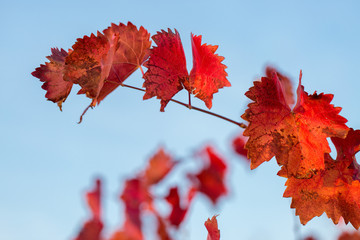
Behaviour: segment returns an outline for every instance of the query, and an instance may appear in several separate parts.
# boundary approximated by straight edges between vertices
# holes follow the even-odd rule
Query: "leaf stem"
[[[190,105],[190,102],[187,104],[180,101],[174,99],[170,99],[170,101],[174,102],[183,106],[189,109],[192,109],[197,111],[202,112],[206,114],[211,115],[229,122],[234,124],[242,128],[246,128],[247,126],[243,123],[237,122],[221,115],[211,112],[207,110],[203,109]],[[132,89],[140,91],[145,92],[145,90],[141,88],[140,88],[125,84],[121,84],[122,87],[126,87]]]

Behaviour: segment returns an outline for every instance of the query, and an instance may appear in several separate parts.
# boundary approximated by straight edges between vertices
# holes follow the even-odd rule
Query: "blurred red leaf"
[[[204,224],[208,232],[207,240],[219,240],[220,238],[220,230],[218,229],[218,225],[216,217],[219,215],[216,215],[212,217],[210,221],[209,217],[205,224]]]
[[[249,161],[251,160],[247,158],[247,155],[248,151],[245,147],[245,145],[247,140],[242,134],[233,139],[232,146],[235,152],[241,156],[246,157],[244,158]]]
[[[171,171],[175,164],[170,155],[163,150],[165,149],[160,148],[157,152],[149,161],[149,163],[144,173],[144,181],[147,185],[151,185],[156,184],[159,182]]]
[[[358,232],[354,232],[350,233],[348,232],[344,232],[339,236],[338,240],[360,240],[360,233]]]
[[[181,202],[178,191],[178,187],[172,187],[169,191],[168,195],[165,198],[168,203],[172,206],[172,209],[170,214],[168,218],[169,222],[174,226],[177,227],[181,224],[185,217],[189,206],[182,207]]]
[[[83,226],[83,227],[79,233],[75,240],[101,240],[101,233],[103,228],[103,224],[101,218],[101,180],[97,178],[96,183],[94,190],[91,191],[86,194],[87,202],[92,214],[92,216]]]
[[[193,183],[195,188],[200,192],[206,195],[215,205],[219,198],[220,197],[227,194],[227,188],[225,184],[225,180],[227,169],[226,163],[216,154],[212,147],[206,147],[202,154],[203,159],[208,163],[200,172],[194,175],[189,173],[189,178]]]

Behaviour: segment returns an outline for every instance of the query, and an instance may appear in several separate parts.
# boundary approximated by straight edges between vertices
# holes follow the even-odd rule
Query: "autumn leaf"
[[[168,217],[168,220],[170,224],[178,228],[183,221],[187,213],[192,200],[194,195],[194,193],[193,189],[190,189],[187,196],[187,201],[185,205],[182,200],[185,200],[180,198],[178,190],[178,187],[171,187],[168,194],[165,198],[166,201],[170,204],[172,208],[171,212]]]
[[[334,161],[329,154],[325,154],[325,169],[317,171],[311,178],[305,179],[292,177],[287,180],[286,185],[287,187],[284,193],[284,197],[292,197],[291,207],[296,209],[296,215],[299,215],[301,223],[305,224],[314,217],[322,215],[325,212],[329,218],[331,218],[336,225],[342,216],[346,224],[350,222],[357,230],[360,226],[360,184],[359,180],[360,166],[356,163],[355,154],[360,150],[360,130],[356,130],[350,129],[346,139],[336,138],[331,138],[337,150],[337,157]]]
[[[247,154],[248,150],[245,147],[245,145],[247,140],[242,134],[233,139],[232,144],[232,146],[235,152],[239,155],[244,157],[248,160],[250,161],[251,160],[247,158]]]
[[[216,217],[219,215],[216,215],[212,217],[210,221],[209,217],[205,224],[204,224],[208,232],[207,240],[220,240],[220,230],[218,229],[218,225]]]
[[[96,184],[94,190],[90,191],[86,195],[87,202],[92,214],[92,217],[86,222],[81,230],[75,240],[101,240],[101,233],[103,228],[103,224],[101,218],[101,183],[100,179],[96,179]]]
[[[192,34],[191,37],[192,48],[193,58],[193,67],[190,73],[190,78],[186,79],[184,83],[185,88],[192,94],[196,97],[204,101],[209,110],[212,106],[212,101],[214,93],[218,92],[218,89],[225,87],[230,87],[231,85],[227,79],[226,66],[221,63],[225,58],[216,54],[215,53],[218,47],[219,46],[214,46],[205,44],[201,44],[201,40],[202,36],[197,36]]]
[[[41,65],[32,72],[32,76],[39,78],[41,82],[45,82],[43,83],[42,88],[47,91],[45,97],[49,100],[53,102],[58,104],[61,111],[62,109],[62,104],[66,99],[70,93],[73,84],[70,82],[64,81],[63,77],[65,65],[65,59],[68,54],[65,50],[56,48],[51,49],[52,54],[46,58],[51,62],[46,62],[45,65]]]
[[[157,229],[157,233],[159,237],[160,240],[172,240],[172,239],[168,231],[168,226],[167,226],[165,221],[162,217],[158,216],[157,217],[158,224]]]
[[[124,223],[122,228],[114,233],[110,238],[109,240],[143,240],[144,238],[142,233],[141,230],[130,221],[127,218]]]
[[[338,240],[360,240],[360,233],[358,232],[351,232],[353,233],[348,232],[344,232],[339,236]]]
[[[124,202],[125,206],[126,218],[135,226],[140,229],[142,228],[141,213],[144,207],[144,205],[148,200],[151,201],[151,197],[149,193],[145,187],[141,179],[137,178],[128,179],[125,183],[125,186],[122,193],[120,197],[123,202]]]
[[[248,156],[251,160],[251,169],[258,167],[262,162],[269,161],[274,155],[282,169],[279,173],[280,176],[288,177],[293,176],[304,178],[310,178],[314,172],[325,169],[324,158],[324,153],[330,153],[330,148],[327,141],[327,137],[338,137],[342,138],[346,137],[348,127],[344,124],[348,121],[337,113],[341,112],[341,107],[335,107],[330,103],[333,98],[331,94],[316,94],[309,95],[303,89],[300,78],[297,94],[298,99],[295,107],[291,110],[285,99],[283,91],[284,87],[280,81],[277,74],[273,73],[271,78],[263,77],[260,82],[254,82],[254,84],[245,95],[255,102],[248,104],[248,108],[242,116],[242,118],[250,123],[244,132],[244,136],[250,136],[245,147],[248,151]]]
[[[195,174],[189,174],[188,176],[193,183],[196,190],[204,194],[211,200],[213,204],[216,204],[218,200],[221,196],[226,195],[228,190],[225,184],[225,179],[227,171],[227,166],[223,159],[216,154],[212,147],[206,147],[202,154],[203,160],[207,163],[203,169],[199,173]]]
[[[174,95],[183,89],[182,83],[188,78],[188,73],[186,67],[186,63],[185,56],[179,33],[178,33],[176,29],[174,34],[169,28],[168,32],[164,31],[158,32],[152,38],[157,46],[152,48],[150,54],[148,61],[144,63],[144,66],[148,68],[147,72],[143,76],[145,80],[143,87],[146,88],[146,92],[144,96],[144,100],[151,98],[155,96],[159,99],[161,99],[161,111],[163,112],[167,104]]]
[[[172,159],[172,158],[168,153],[167,154],[163,148],[160,148],[157,152],[149,161],[149,163],[145,171],[143,176],[145,184],[147,185],[151,185],[156,184],[162,180],[172,169],[174,167],[175,163]]]
[[[213,95],[220,88],[231,85],[227,79],[226,66],[221,63],[224,58],[214,53],[219,47],[205,44],[201,45],[201,36],[191,35],[193,58],[193,67],[189,76],[186,66],[186,62],[184,52],[179,33],[175,30],[174,34],[169,28],[167,32],[163,30],[152,37],[157,46],[151,49],[149,60],[143,64],[148,68],[144,76],[145,81],[143,85],[146,89],[144,100],[155,96],[161,100],[161,111],[163,112],[168,102],[180,91],[185,87],[189,93],[204,101],[207,107],[211,109]]]
[[[271,78],[273,73],[275,72],[277,74],[278,78],[281,83],[282,89],[286,103],[290,106],[291,106],[295,103],[293,91],[293,87],[292,82],[290,78],[282,74],[276,69],[273,67],[267,66],[265,71],[266,75],[266,77]]]
[[[70,54],[66,57],[65,66],[64,80],[72,83],[79,84],[81,88],[78,94],[86,94],[86,96],[93,99],[92,106],[95,106],[97,98],[110,69],[107,67],[111,62],[109,50],[114,48],[110,44],[106,36],[99,32],[98,31],[97,35],[91,34],[90,37],[85,36],[76,40],[78,41],[72,46],[73,49]],[[108,71],[104,71],[106,68]]]
[[[141,66],[148,57],[151,44],[150,35],[142,26],[139,29],[129,21],[127,25],[121,23],[118,25],[113,24],[108,28],[103,31],[105,36],[107,37],[111,45],[115,45],[115,50],[112,57],[109,74],[106,79],[97,98],[98,105],[104,98],[121,84],[134,72]]]

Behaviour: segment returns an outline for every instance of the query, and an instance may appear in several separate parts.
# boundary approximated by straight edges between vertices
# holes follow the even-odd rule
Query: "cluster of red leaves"
[[[176,231],[182,224],[187,214],[194,197],[197,193],[201,193],[210,199],[213,204],[216,204],[219,198],[228,192],[225,185],[226,169],[226,164],[214,151],[211,147],[207,147],[201,154],[208,163],[203,166],[197,174],[189,174],[190,183],[186,194],[182,196],[179,192],[179,186],[174,186],[170,187],[166,196],[159,196],[154,193],[154,189],[173,169],[179,162],[174,161],[172,157],[161,148],[150,160],[148,165],[145,170],[140,172],[136,177],[126,180],[120,198],[125,207],[124,220],[122,227],[111,236],[108,240],[139,240],[144,239],[143,232],[143,223],[142,218],[145,213],[152,214],[157,223],[157,233],[158,239],[167,240],[173,239],[172,232]],[[103,226],[103,222],[101,216],[101,182],[97,179],[95,189],[87,193],[87,201],[92,214],[92,217],[86,222],[75,240],[93,240],[108,239],[101,236]],[[216,215],[211,220],[209,219],[204,223],[208,231],[208,240],[219,240],[220,234],[217,225]],[[155,202],[158,201],[167,202],[170,207],[170,212],[163,214],[157,208]]]
[[[311,95],[305,92],[301,82],[301,73],[297,93],[297,101],[295,106],[291,108],[292,99],[290,82],[288,78],[278,73],[273,69],[267,68],[267,76],[256,82],[245,95],[254,101],[249,104],[242,118],[250,123],[243,134],[249,138],[245,146],[252,170],[275,156],[277,162],[281,168],[277,175],[287,178],[286,187],[283,197],[292,197],[291,207],[296,209],[296,213],[300,218],[301,223],[305,224],[314,217],[322,215],[324,212],[337,224],[342,216],[346,223],[350,222],[357,230],[360,226],[360,196],[359,167],[354,156],[360,149],[360,131],[347,128],[345,124],[347,120],[339,115],[341,108],[335,107],[330,103],[333,97],[331,94],[315,93]],[[331,150],[328,143],[329,137],[337,149],[337,157],[334,161],[329,154]]]
[[[113,24],[102,32],[79,38],[68,52],[62,49],[52,48],[52,55],[47,57],[49,61],[37,68],[32,74],[43,82],[42,88],[47,91],[46,98],[55,103],[62,109],[62,104],[68,96],[74,83],[79,84],[81,88],[77,94],[84,94],[93,100],[87,109],[95,106],[119,86],[134,72],[143,65],[148,68],[143,77],[145,81],[143,85],[145,93],[144,100],[155,96],[161,100],[161,112],[175,94],[184,88],[191,94],[204,101],[207,107],[211,108],[213,95],[220,88],[230,86],[225,70],[226,66],[221,63],[224,58],[214,53],[218,47],[201,43],[201,36],[191,35],[193,55],[193,68],[189,75],[186,69],[186,64],[184,52],[178,31],[172,32],[169,28],[168,32],[163,30],[152,37],[157,46],[151,49],[150,35],[142,26],[138,29],[130,22],[126,25],[121,23],[117,25]]]

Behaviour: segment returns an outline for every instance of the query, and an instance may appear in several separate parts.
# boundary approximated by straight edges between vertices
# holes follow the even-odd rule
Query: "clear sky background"
[[[94,176],[102,176],[104,180],[106,232],[112,232],[122,222],[121,207],[117,199],[124,180],[140,170],[159,146],[163,146],[176,157],[188,156],[206,144],[211,144],[217,147],[220,154],[225,157],[230,167],[229,181],[230,193],[215,209],[203,196],[196,198],[178,239],[206,239],[205,219],[219,213],[218,220],[223,240],[237,239],[294,239],[294,228],[299,227],[302,235],[314,233],[319,239],[334,239],[345,226],[336,226],[325,216],[313,219],[303,228],[290,208],[290,200],[282,197],[285,180],[275,175],[279,169],[274,160],[251,172],[245,161],[232,153],[230,140],[241,131],[237,126],[169,102],[165,113],[159,113],[160,103],[155,99],[142,101],[142,93],[123,88],[118,89],[110,95],[96,108],[88,111],[82,124],[77,124],[80,114],[90,102],[84,95],[76,95],[78,88],[74,88],[61,113],[55,104],[46,100],[39,80],[30,75],[34,69],[45,62],[51,47],[70,49],[76,39],[106,28],[112,23],[132,21],[138,27],[142,24],[152,35],[162,29],[177,28],[183,41],[189,71],[192,65],[190,33],[203,35],[203,42],[219,45],[218,54],[224,56],[232,88],[221,89],[214,97],[212,111],[239,121],[249,101],[244,95],[254,80],[262,76],[266,65],[271,63],[297,82],[299,71],[303,69],[303,84],[309,93],[316,91],[335,94],[333,104],[343,107],[341,114],[349,120],[348,125],[356,129],[360,126],[359,104],[360,30],[360,5],[358,1],[186,1],[66,1],[0,1],[0,63],[1,73],[0,116],[0,240],[61,240],[74,238],[88,214],[82,194],[91,187]],[[141,73],[136,71],[126,83],[138,86],[142,85]],[[202,102],[194,100],[194,106],[205,107]],[[187,99],[184,91],[176,99]],[[184,181],[175,177],[174,182]]]

